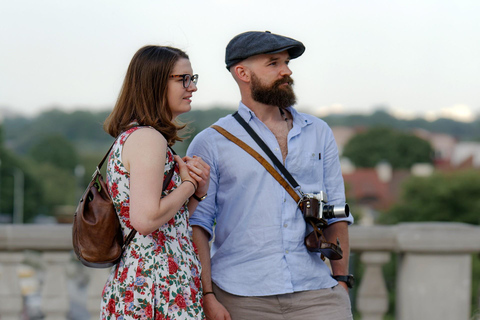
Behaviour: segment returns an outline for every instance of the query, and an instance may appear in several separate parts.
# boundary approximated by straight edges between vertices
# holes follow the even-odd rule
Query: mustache
[[[291,86],[295,85],[294,84],[294,81],[289,75],[285,76],[281,79],[277,80],[273,83],[273,87],[275,88],[280,86],[281,85],[285,84],[283,83],[287,83]]]

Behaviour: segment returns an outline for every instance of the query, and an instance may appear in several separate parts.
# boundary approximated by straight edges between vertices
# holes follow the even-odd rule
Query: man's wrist
[[[340,282],[345,282],[348,288],[353,288],[354,284],[355,284],[355,280],[353,275],[349,274],[350,275],[337,275],[333,276],[334,279]]]
[[[204,195],[200,197],[198,196],[194,193],[192,196],[193,198],[199,202],[203,201],[207,196],[207,194]]]

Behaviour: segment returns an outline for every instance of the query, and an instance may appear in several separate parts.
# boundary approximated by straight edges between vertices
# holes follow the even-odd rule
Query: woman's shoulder
[[[160,132],[155,129],[151,127],[135,127],[126,131],[133,130],[125,138],[124,144],[126,148],[134,152],[140,152],[145,154],[145,152],[150,153],[154,152],[158,150],[163,153],[165,153],[167,146],[167,142],[164,136]]]
[[[129,129],[121,135],[125,134],[125,138],[127,138],[130,140],[136,140],[146,142],[155,142],[164,141],[166,144],[166,140],[162,134],[158,131],[152,127],[148,126],[137,126]]]

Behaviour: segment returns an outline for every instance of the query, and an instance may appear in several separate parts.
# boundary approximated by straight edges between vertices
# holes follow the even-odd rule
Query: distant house
[[[461,169],[476,168],[476,169],[480,168],[480,143],[476,142],[459,142],[455,147],[451,159],[451,164],[453,168]]]
[[[358,133],[356,129],[350,127],[340,126],[335,126],[331,128],[336,141],[338,150],[339,150],[339,154],[342,155],[344,147],[349,140],[356,134]]]
[[[359,168],[351,172],[344,172],[343,175],[345,183],[347,199],[353,200],[355,204],[364,207],[368,207],[377,211],[382,211],[387,210],[398,200],[400,193],[400,186],[411,174],[409,170],[392,170],[389,164],[384,163],[374,168]]]
[[[452,136],[445,134],[431,133],[425,130],[416,129],[411,131],[417,136],[430,142],[435,152],[433,166],[429,164],[417,164],[409,170],[393,170],[388,163],[379,163],[376,168],[357,168],[347,159],[341,157],[342,174],[345,182],[347,200],[353,203],[365,213],[373,220],[375,215],[380,211],[386,211],[399,200],[402,183],[412,175],[421,176],[427,176],[436,171],[447,171],[480,168],[480,143],[474,142],[460,142]],[[332,127],[339,151],[340,156],[342,155],[344,147],[353,136],[364,130],[360,128],[338,127]]]

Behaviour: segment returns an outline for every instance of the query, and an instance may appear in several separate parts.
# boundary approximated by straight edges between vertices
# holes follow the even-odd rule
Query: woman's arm
[[[157,130],[146,128],[133,132],[126,141],[122,153],[122,160],[126,169],[130,172],[130,222],[137,231],[142,234],[149,234],[168,222],[176,213],[190,196],[194,193],[197,185],[196,181],[190,177],[188,168],[180,157],[175,156],[175,159],[179,166],[182,184],[167,196],[161,199],[162,192],[166,153],[167,151],[167,143],[165,139]],[[184,182],[189,179],[192,183]]]

